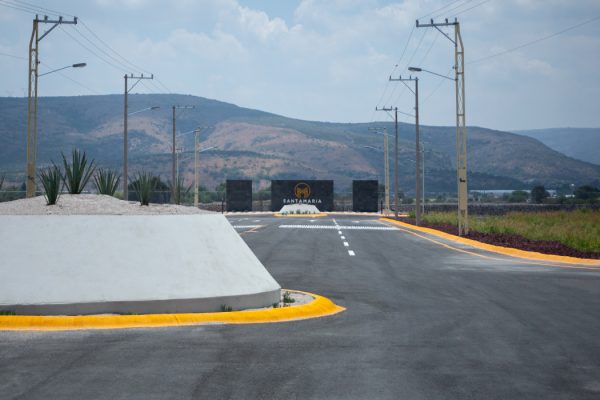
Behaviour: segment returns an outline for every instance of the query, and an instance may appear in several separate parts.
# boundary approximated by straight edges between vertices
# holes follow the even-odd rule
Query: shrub
[[[94,175],[94,184],[98,193],[111,196],[113,197],[120,182],[120,176],[115,171],[108,169],[98,169],[96,175]]]
[[[184,185],[182,177],[178,177],[175,184],[175,196],[174,203],[177,204],[181,204],[182,201],[184,197],[190,193],[192,187],[191,185],[187,186]],[[172,193],[173,189],[173,183],[169,181],[169,189]]]
[[[546,191],[544,186],[539,185],[534,187],[533,187],[531,191],[531,198],[533,202],[539,204],[543,202],[548,196],[549,198],[549,193]]]
[[[6,176],[2,175],[0,177],[0,191],[2,188],[4,183],[5,177]]]
[[[286,304],[290,303],[294,303],[295,301],[296,300],[292,298],[290,293],[289,291],[285,291],[283,295],[283,302]]]
[[[227,306],[226,304],[222,304],[221,307],[221,312],[229,312],[233,311],[233,310],[231,306]]]
[[[47,205],[52,205],[56,204],[62,188],[62,177],[60,169],[55,165],[41,171],[38,176],[41,182],[44,189],[44,196],[46,200]]]
[[[138,195],[141,206],[148,206],[149,204],[152,193],[155,190],[157,181],[156,177],[154,177],[149,173],[143,172],[139,172],[136,176],[135,182],[133,182],[133,186]]]
[[[72,159],[70,165],[67,161],[65,155],[61,152],[65,173],[62,178],[69,194],[80,194],[92,176],[95,169],[93,159],[89,164],[85,152],[81,153],[78,149],[72,149]]]

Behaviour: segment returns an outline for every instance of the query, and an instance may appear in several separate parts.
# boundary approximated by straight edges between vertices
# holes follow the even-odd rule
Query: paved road
[[[369,217],[340,216],[315,219],[233,216],[229,219],[276,279],[285,287],[310,291],[328,296],[348,311],[326,318],[277,324],[242,326],[206,326],[177,328],[47,333],[0,333],[0,399],[191,399],[600,399],[600,270],[558,267],[516,260],[395,229]]]

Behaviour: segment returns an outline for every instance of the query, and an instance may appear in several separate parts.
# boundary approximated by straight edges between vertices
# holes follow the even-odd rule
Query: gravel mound
[[[168,215],[177,214],[203,214],[212,212],[198,209],[194,207],[168,204],[151,204],[148,206],[141,206],[139,202],[123,201],[107,195],[85,194],[74,195],[64,194],[59,197],[56,205],[47,206],[45,198],[42,196],[0,203],[0,215],[159,215],[164,214]]]

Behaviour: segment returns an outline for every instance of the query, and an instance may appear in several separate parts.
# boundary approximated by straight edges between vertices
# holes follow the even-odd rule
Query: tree
[[[514,191],[508,196],[507,201],[511,203],[525,203],[530,195],[525,191],[519,190],[515,191]]]
[[[540,185],[533,187],[531,191],[531,198],[533,202],[538,204],[542,203],[545,198],[549,197],[549,193],[546,191],[544,186]]]
[[[581,200],[592,200],[597,199],[600,195],[600,189],[590,185],[584,185],[575,189],[575,190],[574,194],[576,199]]]

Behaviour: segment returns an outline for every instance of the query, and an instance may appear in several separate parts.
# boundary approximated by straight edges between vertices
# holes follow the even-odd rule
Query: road
[[[347,308],[346,312],[319,319],[263,325],[217,325],[175,328],[60,332],[0,332],[0,397],[10,399],[416,399],[600,399],[600,269],[567,267],[549,263],[538,263],[501,256],[393,227],[372,217],[334,216],[313,219],[234,215],[228,218],[282,287],[316,292]]]

